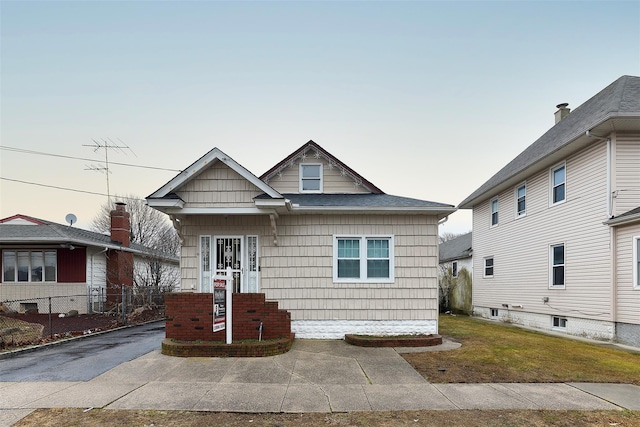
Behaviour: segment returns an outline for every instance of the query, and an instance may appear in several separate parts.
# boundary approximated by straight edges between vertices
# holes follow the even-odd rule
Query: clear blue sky
[[[640,75],[640,1],[307,2],[94,2],[4,2],[0,2],[1,22],[1,146],[100,160],[105,154],[84,146],[94,139],[110,139],[128,144],[135,154],[109,153],[112,161],[181,170],[216,146],[258,176],[311,138],[387,193],[456,205],[553,125],[555,105],[565,101],[575,108],[623,74]],[[99,163],[21,153],[0,149],[0,218],[20,213],[63,223],[66,213],[74,212],[86,229],[106,197],[16,183],[6,178],[106,194],[106,175],[85,168]],[[110,193],[133,193],[144,198],[172,178],[176,173],[111,165]],[[441,231],[462,232],[472,229],[469,211],[454,213]]]

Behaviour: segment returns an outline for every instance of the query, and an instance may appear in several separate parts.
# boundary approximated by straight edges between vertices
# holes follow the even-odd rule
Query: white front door
[[[212,291],[213,275],[225,275],[229,266],[233,277],[233,292],[254,293],[258,292],[258,274],[259,270],[258,261],[258,236],[200,236],[200,292],[207,293]]]

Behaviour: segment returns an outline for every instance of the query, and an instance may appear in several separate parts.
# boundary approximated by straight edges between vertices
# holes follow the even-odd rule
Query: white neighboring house
[[[181,287],[183,292],[212,292],[212,276],[232,267],[234,277],[234,292],[261,293],[291,313],[291,330],[300,338],[343,338],[345,334],[385,334],[438,333],[437,239],[438,222],[456,209],[451,205],[385,194],[378,188],[314,142],[310,140],[258,178],[216,147],[147,198],[148,205],[170,215],[183,241],[181,253]]]
[[[447,241],[440,243],[439,248],[439,264],[445,269],[451,268],[453,278],[457,278],[460,271],[464,269],[471,273],[473,272],[473,263],[472,258],[473,254],[472,245],[472,231]]]
[[[640,77],[624,75],[570,113],[566,103],[558,105],[555,125],[461,203],[458,208],[473,209],[474,290],[473,302],[475,315],[570,334],[640,346],[640,262]]]
[[[468,314],[472,314],[472,284],[473,264],[472,233],[470,232],[439,244],[439,265],[440,263],[439,275],[441,306],[448,304],[447,309]],[[460,274],[464,269],[469,275]]]
[[[160,288],[178,284],[179,270],[179,258],[174,255],[159,252],[141,245],[128,242],[128,229],[115,230],[112,225],[111,235],[105,235],[25,215],[19,214],[0,220],[0,259],[2,270],[0,277],[0,302],[16,301],[14,309],[21,311],[37,308],[40,313],[48,312],[48,297],[69,297],[54,300],[52,308],[58,313],[76,309],[81,315],[90,311],[88,294],[105,295],[109,281],[131,285],[137,277],[149,275],[148,270],[158,264],[162,265],[164,276],[159,282]],[[121,203],[112,213],[120,216],[125,212]],[[123,220],[128,228],[128,212]],[[132,262],[134,269],[129,268]]]

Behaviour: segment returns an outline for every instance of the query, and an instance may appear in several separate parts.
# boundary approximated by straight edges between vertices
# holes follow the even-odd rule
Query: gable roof
[[[259,189],[273,198],[283,198],[279,193],[263,181],[216,147],[211,150],[199,159],[177,175],[163,186],[147,197],[147,200],[160,199],[170,199],[174,200],[179,199],[174,193],[178,189],[193,179],[210,166],[214,162],[219,161],[223,163],[240,175]]]
[[[597,131],[608,134],[614,126],[618,129],[640,129],[640,77],[632,76],[622,76],[569,114],[516,157],[486,182],[460,203],[458,207],[464,209],[469,208],[495,195],[516,181],[524,179],[524,172],[538,164],[540,170],[558,160],[553,157],[554,152],[562,155],[572,149],[576,150],[598,140],[597,137],[585,135],[586,131]],[[610,120],[615,123],[607,126],[603,126]]]
[[[78,246],[87,246],[105,248],[126,251],[145,256],[151,256],[177,263],[179,260],[177,256],[152,249],[136,243],[131,243],[129,247],[124,247],[118,242],[112,241],[109,235],[102,234],[25,215],[20,214],[0,220],[0,244],[6,245],[27,244],[74,244]]]
[[[470,232],[439,244],[439,262],[441,263],[471,257],[472,255],[472,232]]]
[[[312,140],[308,141],[276,165],[260,176],[260,179],[267,182],[283,169],[289,166],[292,162],[303,157],[309,150],[313,150],[316,158],[322,157],[335,167],[343,171],[370,192],[374,194],[383,194],[385,193],[376,186],[357,173],[341,161]]]

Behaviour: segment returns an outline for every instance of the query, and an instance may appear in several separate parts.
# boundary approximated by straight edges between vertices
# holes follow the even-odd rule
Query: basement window
[[[553,315],[552,321],[552,325],[553,329],[562,329],[562,330],[566,329],[567,323],[567,319],[562,317],[554,316]]]
[[[490,311],[490,317],[493,319],[497,319],[499,315],[499,310],[494,308],[491,308]]]

